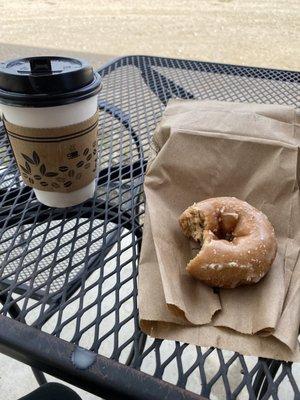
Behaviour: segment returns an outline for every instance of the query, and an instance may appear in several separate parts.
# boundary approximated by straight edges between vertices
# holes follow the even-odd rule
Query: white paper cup
[[[80,123],[85,121],[94,116],[97,111],[97,95],[100,84],[98,78],[98,89],[96,83],[90,93],[85,93],[81,86],[79,90],[79,94],[76,98],[76,91],[66,91],[64,86],[61,91],[62,95],[60,98],[56,92],[43,102],[43,97],[38,103],[38,96],[48,90],[52,90],[47,87],[48,83],[46,82],[39,92],[27,96],[24,87],[25,99],[22,98],[22,86],[23,82],[16,82],[20,87],[18,93],[8,91],[6,87],[1,93],[1,68],[0,70],[0,105],[2,114],[5,120],[12,124],[25,128],[61,128]],[[84,186],[76,190],[69,192],[64,192],[41,190],[33,187],[34,192],[38,200],[47,206],[60,208],[72,206],[83,202],[93,196],[95,189],[95,179]],[[60,86],[69,85],[70,75],[65,83],[64,80]],[[42,76],[38,73],[33,76],[40,80]],[[60,82],[54,82],[59,86]],[[73,97],[68,93],[74,93]],[[68,60],[79,61],[71,59],[62,59]],[[63,70],[60,75],[65,74]],[[45,75],[43,79],[48,79]],[[63,103],[57,105],[54,103]],[[54,58],[56,60],[61,58]]]
[[[40,108],[22,107],[15,107],[2,104],[1,108],[3,116],[6,120],[16,125],[28,128],[51,128],[62,127],[82,122],[93,116],[97,110],[97,95],[92,97],[75,103],[60,106]],[[35,195],[40,202],[48,206],[62,208],[71,206],[82,203],[93,196],[95,189],[95,179],[92,182],[78,190],[71,192],[63,193],[46,191],[33,188]]]

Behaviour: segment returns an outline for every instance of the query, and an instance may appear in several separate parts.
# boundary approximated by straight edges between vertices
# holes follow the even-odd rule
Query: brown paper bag
[[[291,303],[296,308],[298,292],[289,282],[295,282],[293,271],[299,259],[299,229],[293,216],[299,215],[299,192],[297,180],[298,144],[295,110],[291,107],[279,106],[237,104],[216,102],[174,101],[168,105],[161,123],[154,136],[154,145],[158,155],[150,164],[145,182],[145,189],[156,257],[147,254],[147,243],[144,238],[140,275],[140,303],[142,326],[148,321],[159,321],[201,325],[209,323],[217,327],[224,327],[244,334],[242,342],[250,339],[252,334],[268,335],[272,334],[290,347],[279,353],[289,359],[297,343],[297,331],[299,324],[297,318],[293,320],[292,334],[283,336],[281,315],[287,322],[291,315]],[[247,201],[266,213],[273,224],[278,238],[278,253],[270,273],[258,284],[252,287],[221,291],[219,297],[209,288],[190,278],[185,271],[185,265],[192,256],[188,240],[184,238],[178,226],[178,216],[188,205],[206,198],[226,195],[238,197]],[[143,292],[149,294],[150,279],[145,271],[145,263],[158,266],[165,302],[168,306],[153,319],[153,310],[144,312]],[[220,328],[209,327],[183,328],[195,333],[177,339],[198,344],[205,344],[200,338],[205,329],[215,330]],[[243,342],[241,349],[234,348],[235,338],[231,348],[227,330],[222,329],[222,346],[238,350],[248,349]],[[291,299],[283,307],[287,291]],[[252,354],[257,354],[258,344],[254,345]],[[149,223],[145,228],[145,238],[150,230]],[[215,336],[209,332],[210,340]],[[218,345],[211,341],[208,345]],[[276,331],[277,324],[282,327]],[[277,339],[269,338],[271,342]]]
[[[166,305],[163,290],[159,268],[156,256],[148,213],[146,211],[144,234],[148,240],[143,239],[143,247],[140,261],[139,272],[139,295],[138,299],[140,322],[141,329],[150,336],[163,339],[176,340],[192,344],[208,347],[212,346],[233,351],[237,351],[242,354],[252,356],[258,356],[288,361],[300,361],[300,350],[298,342],[292,350],[280,340],[273,336],[265,337],[254,335],[245,335],[229,329],[215,327],[210,324],[198,326],[183,326],[182,321],[171,312]],[[294,323],[291,330],[286,317],[282,324],[281,336],[289,332],[293,332]],[[287,314],[291,316],[296,312],[300,302],[298,297],[297,308],[294,304],[290,304],[287,308]],[[296,283],[299,289],[299,279]],[[293,316],[298,320],[298,314]]]

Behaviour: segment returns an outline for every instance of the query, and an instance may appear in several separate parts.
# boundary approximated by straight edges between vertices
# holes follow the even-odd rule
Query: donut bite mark
[[[195,278],[200,280],[210,286],[215,287],[232,288],[242,285],[247,285],[256,283],[268,272],[276,256],[277,246],[274,230],[270,222],[264,214],[247,203],[233,197],[220,197],[205,200],[194,204],[186,209],[179,218],[179,223],[184,234],[195,243],[200,249],[196,255],[187,265],[187,271]]]

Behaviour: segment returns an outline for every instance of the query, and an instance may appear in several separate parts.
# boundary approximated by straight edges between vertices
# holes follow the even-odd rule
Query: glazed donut
[[[187,263],[187,271],[195,278],[212,287],[233,288],[242,285],[249,285],[257,282],[268,272],[275,258],[277,246],[274,229],[266,216],[248,203],[233,197],[219,197],[205,200],[194,204],[186,209],[179,218],[179,222],[184,234],[191,239],[198,244],[197,255]]]

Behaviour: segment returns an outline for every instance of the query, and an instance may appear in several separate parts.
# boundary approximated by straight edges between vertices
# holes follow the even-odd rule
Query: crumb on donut
[[[186,219],[181,221],[182,225],[182,228],[187,236],[191,238],[195,241],[201,244],[202,244],[203,238],[203,233],[204,225],[205,221],[203,216],[201,215],[200,211],[193,206],[192,205],[189,209],[189,215]]]

